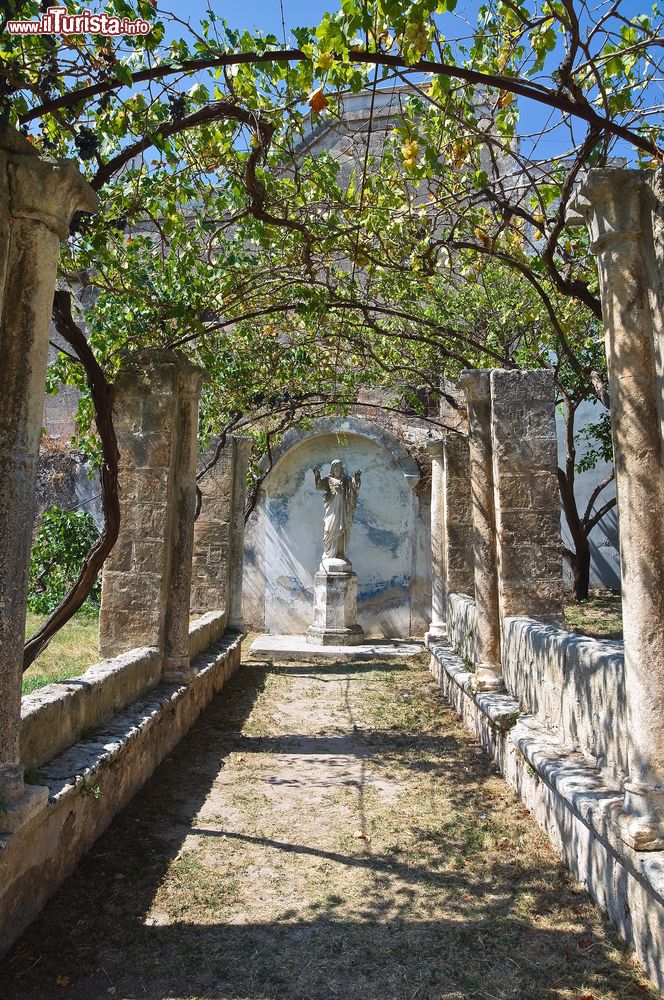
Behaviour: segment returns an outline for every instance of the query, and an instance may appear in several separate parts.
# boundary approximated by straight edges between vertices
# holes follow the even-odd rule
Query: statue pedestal
[[[348,561],[339,559],[324,559],[319,570],[314,576],[314,606],[313,623],[307,630],[306,642],[317,645],[356,645],[364,642],[364,631],[357,622],[357,577]]]

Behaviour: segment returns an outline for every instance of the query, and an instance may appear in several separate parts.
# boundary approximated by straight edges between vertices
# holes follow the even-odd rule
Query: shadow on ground
[[[508,842],[488,850],[481,832],[488,784],[499,782],[491,764],[460,726],[420,668],[392,663],[312,666],[246,663],[134,801],[113,823],[0,966],[2,1000],[104,1000],[108,997],[159,1000],[457,1000],[573,998],[589,1000],[654,996],[597,914],[548,849],[531,858]],[[297,835],[266,836],[199,819],[199,814],[230,754],[240,754],[250,774],[252,760],[294,755],[303,762],[337,761],[342,740],[343,755],[356,758],[362,775],[367,760],[388,775],[395,788],[412,780],[444,789],[450,815],[467,810],[470,821],[391,819],[388,805],[381,814],[413,847],[340,835],[334,847],[297,842]],[[291,873],[270,892],[281,892],[279,919],[257,920],[261,898],[238,910],[233,860],[199,884],[200,867],[178,867],[181,890],[194,896],[196,906],[161,924],[153,909],[156,895],[192,837],[202,858],[219,845],[235,860],[245,851],[262,851],[276,870]],[[242,730],[266,684],[289,682],[344,686],[349,718],[348,732],[242,734]],[[375,728],[362,723],[347,688],[375,678],[380,670],[391,698],[407,707],[393,725]],[[415,732],[407,693],[400,688],[414,668],[430,705]],[[278,769],[263,776],[261,789],[288,796],[302,777],[296,766],[283,780]],[[317,866],[331,888],[313,899],[304,892],[305,864]],[[364,801],[373,792],[352,776],[344,783]],[[427,730],[427,722],[443,718],[441,726]]]

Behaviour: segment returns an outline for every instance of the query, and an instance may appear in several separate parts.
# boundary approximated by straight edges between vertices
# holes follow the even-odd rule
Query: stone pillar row
[[[0,439],[0,833],[12,832],[42,805],[48,790],[43,786],[25,786],[19,757],[22,663],[38,454],[59,243],[66,238],[75,211],[95,212],[98,198],[73,161],[42,159],[24,137],[7,126],[0,126]],[[195,511],[198,405],[203,372],[176,352],[146,352],[130,358],[118,380],[114,412],[120,450],[121,529],[118,541],[104,569],[99,645],[104,656],[142,645],[157,645],[163,653],[163,679],[181,682],[189,678],[189,622]],[[225,516],[229,523],[230,550],[222,597],[233,627],[241,627],[241,573],[248,443],[233,443],[233,496]],[[216,602],[200,610],[215,609]]]
[[[440,634],[439,620],[446,617],[447,594],[474,594],[476,604],[475,649],[475,688],[482,690],[500,690],[503,685],[501,662],[502,619],[516,614],[553,622],[562,621],[562,567],[553,374],[549,371],[464,371],[460,381],[467,403],[467,435],[449,432],[441,442],[434,442],[428,447],[432,458],[432,624],[429,636]]]
[[[71,217],[76,210],[95,211],[98,199],[71,160],[41,160],[29,142],[13,130],[0,125],[0,657],[0,831],[8,830],[33,799],[45,793],[45,788],[25,787],[19,752],[22,663],[37,463],[57,258],[61,241],[67,238]]]

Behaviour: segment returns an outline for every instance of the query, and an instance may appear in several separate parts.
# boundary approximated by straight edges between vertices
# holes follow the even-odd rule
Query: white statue
[[[324,559],[347,560],[347,553],[352,523],[357,505],[361,476],[360,470],[356,471],[353,477],[347,476],[340,460],[333,460],[330,465],[330,475],[322,478],[320,467],[313,468],[316,489],[324,492]]]

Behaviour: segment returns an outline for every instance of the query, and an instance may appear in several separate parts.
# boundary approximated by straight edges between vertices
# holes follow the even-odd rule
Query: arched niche
[[[350,475],[358,468],[362,471],[362,484],[348,553],[358,577],[358,620],[368,635],[403,636],[421,632],[427,618],[427,591],[428,501],[421,498],[418,489],[420,474],[418,464],[400,440],[371,422],[357,418],[327,419],[316,420],[310,429],[288,433],[275,451],[273,468],[265,480],[257,508],[248,525],[245,556],[244,617],[249,626],[272,633],[303,634],[312,620],[313,579],[322,555],[323,495],[315,489],[312,468],[321,464],[325,475],[331,459],[339,458]]]

